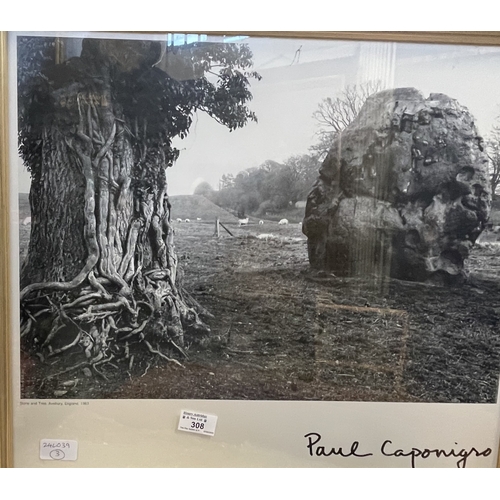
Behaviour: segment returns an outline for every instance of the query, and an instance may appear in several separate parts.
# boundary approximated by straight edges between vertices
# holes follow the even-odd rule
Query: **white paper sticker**
[[[45,460],[68,461],[73,461],[77,460],[78,442],[73,440],[64,440],[44,439],[40,441],[40,459]]]
[[[214,436],[218,416],[204,414],[191,411],[182,410],[178,426],[178,430],[212,436]]]

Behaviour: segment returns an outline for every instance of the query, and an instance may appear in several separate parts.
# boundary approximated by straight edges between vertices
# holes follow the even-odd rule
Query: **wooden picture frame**
[[[65,391],[53,392],[53,399],[43,393],[22,394],[17,384],[22,377],[16,338],[19,332],[14,318],[20,291],[15,289],[14,267],[12,233],[16,217],[12,177],[17,175],[12,165],[13,131],[17,121],[14,116],[13,73],[17,67],[13,61],[15,33],[1,32],[0,37],[1,80],[0,85],[0,190],[1,194],[0,231],[4,244],[0,248],[0,282],[2,286],[0,298],[0,463],[1,467],[26,466],[136,466],[175,466],[175,459],[164,456],[166,448],[171,447],[180,457],[180,466],[286,466],[290,467],[367,466],[407,467],[414,466],[499,467],[500,402],[497,394],[474,400],[437,399],[412,403],[411,399],[347,400],[328,400],[252,397],[250,402],[241,397],[226,402],[223,396],[203,400],[190,395],[152,402],[150,397],[123,400],[117,395],[110,399],[67,396]],[[203,33],[213,37],[247,37],[274,40],[369,42],[443,46],[499,48],[493,55],[500,61],[500,32],[210,32]],[[386,321],[403,332],[396,340],[401,351],[411,328],[409,312],[387,305],[337,303],[334,308],[329,301],[317,297],[317,315],[349,311],[373,316],[372,323]],[[220,441],[214,445],[210,437],[187,434],[176,428],[183,408],[204,417],[218,416]],[[40,443],[42,439],[77,443],[80,451],[77,460],[41,459]],[[394,419],[403,422],[396,435],[402,437],[416,422],[423,421],[416,444],[410,440],[398,445],[384,422],[391,410],[396,410]],[[84,33],[83,38],[152,38],[163,33],[123,34]],[[401,384],[406,354],[400,354],[392,374],[397,387]],[[453,432],[464,429],[464,436],[447,434],[448,444],[444,444],[440,436],[444,423],[454,421]],[[47,408],[46,401],[71,402],[74,397],[75,406]],[[36,415],[40,418],[40,431],[24,432]],[[325,364],[330,353],[317,347],[315,359]],[[370,438],[364,431],[371,417],[377,429]],[[329,426],[330,419],[347,436],[344,440]],[[168,359],[166,354],[148,342],[150,352]],[[290,442],[282,449],[283,439],[278,436],[281,425]],[[152,448],[151,455],[145,457],[140,442]],[[68,417],[77,413],[76,424],[68,423]],[[56,430],[58,419],[64,420],[61,433]],[[312,382],[305,373],[298,384]],[[247,290],[246,297],[250,300],[255,291]],[[137,434],[137,438],[129,439],[132,430]],[[20,423],[20,415],[26,417],[26,423]],[[216,231],[222,221],[216,218]],[[285,382],[296,387],[295,381]],[[388,427],[395,421],[388,419]],[[231,228],[222,227],[231,234]],[[291,424],[287,418],[298,421]]]

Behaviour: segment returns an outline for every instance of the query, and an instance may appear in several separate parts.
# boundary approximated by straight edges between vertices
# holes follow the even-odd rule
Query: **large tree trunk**
[[[183,354],[187,335],[196,336],[208,330],[199,319],[196,302],[184,292],[178,281],[178,265],[175,253],[167,192],[165,152],[161,149],[149,146],[147,138],[147,122],[127,124],[118,106],[114,105],[107,73],[103,73],[89,84],[68,84],[56,92],[54,120],[43,131],[43,158],[41,168],[33,180],[30,196],[32,227],[29,251],[21,272],[21,332],[26,345],[43,357],[72,352],[81,352],[86,363],[95,366],[113,358],[130,358],[132,348],[142,348],[170,360],[172,351]]]

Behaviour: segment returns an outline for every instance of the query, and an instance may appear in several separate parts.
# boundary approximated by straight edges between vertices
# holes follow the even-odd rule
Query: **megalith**
[[[357,117],[336,139],[319,171],[319,175],[308,198],[303,226],[304,233],[308,238],[309,261],[313,268],[329,270],[339,276],[354,276],[373,274],[414,281],[462,282],[464,275],[464,264],[475,241],[484,228],[491,208],[491,193],[488,172],[488,162],[483,142],[470,112],[455,100],[443,94],[431,94],[427,99],[415,88],[402,88],[380,92],[368,98]]]

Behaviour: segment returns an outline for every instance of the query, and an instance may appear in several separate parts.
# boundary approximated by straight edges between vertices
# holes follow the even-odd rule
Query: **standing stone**
[[[444,94],[432,94],[427,99],[416,89],[405,88],[383,91],[369,97],[354,122],[339,135],[319,171],[319,176],[308,199],[302,232],[308,237],[309,260],[313,268],[332,270],[336,275],[353,276],[372,274],[416,281],[434,280],[446,283],[460,282],[464,275],[464,264],[475,241],[484,228],[490,212],[491,194],[488,172],[488,160],[473,118],[466,108]]]

